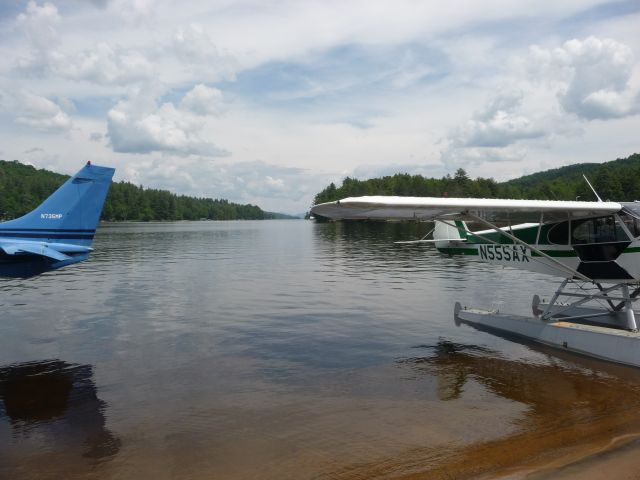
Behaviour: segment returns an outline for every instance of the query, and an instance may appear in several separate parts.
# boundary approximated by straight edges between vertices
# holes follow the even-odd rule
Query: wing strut
[[[592,282],[592,280],[579,272],[569,267],[533,246],[519,239],[513,235],[478,216],[469,212],[464,212],[468,215],[481,223],[485,224],[490,228],[512,240],[514,242],[525,246],[534,252],[550,261],[561,269],[586,282]]]
[[[598,201],[598,202],[602,202],[602,200],[596,191],[587,178],[583,173],[583,177],[586,182],[591,189],[595,195]]]

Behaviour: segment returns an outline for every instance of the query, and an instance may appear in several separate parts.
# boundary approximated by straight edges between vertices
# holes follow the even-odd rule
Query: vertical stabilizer
[[[17,219],[0,223],[0,237],[27,240],[35,240],[89,246],[92,241],[112,179],[115,169],[106,167],[96,166],[88,163],[81,170],[68,180],[40,205],[33,211]]]
[[[439,248],[447,247],[451,241],[455,241],[466,240],[467,236],[467,228],[465,222],[458,220],[449,220],[445,223],[441,221],[435,220],[435,224],[433,233],[433,237],[436,247]]]

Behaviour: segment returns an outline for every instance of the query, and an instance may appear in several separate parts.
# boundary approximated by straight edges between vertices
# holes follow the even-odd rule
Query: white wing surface
[[[622,204],[615,202],[595,202],[497,199],[418,197],[373,196],[347,198],[337,201],[315,205],[310,211],[314,214],[336,220],[343,219],[428,220],[444,217],[466,219],[471,214],[496,220],[509,219],[513,214],[528,213],[542,213],[547,220],[552,218],[585,217],[610,214],[618,212],[622,209]]]

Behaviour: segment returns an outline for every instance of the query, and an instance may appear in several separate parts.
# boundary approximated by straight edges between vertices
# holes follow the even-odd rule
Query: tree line
[[[559,200],[577,200],[590,201],[597,200],[582,176],[586,175],[602,199],[616,201],[629,201],[640,200],[640,154],[634,154],[628,157],[600,164],[592,163],[576,164],[529,175],[505,182],[498,182],[491,178],[481,178],[471,179],[464,169],[460,168],[452,175],[447,175],[441,178],[429,178],[418,175],[400,174],[364,180],[346,177],[338,187],[333,182],[315,196],[314,204],[327,202],[349,197],[375,195],[444,197],[460,197]]]
[[[233,203],[223,199],[199,198],[175,194],[165,190],[146,188],[127,182],[114,182],[111,187],[104,206],[101,219],[109,221],[153,221],[198,220],[203,219],[214,220],[259,219],[273,218],[275,214],[264,211],[257,206],[248,204],[244,205]],[[0,160],[0,217],[4,220],[19,217],[35,208],[70,177],[14,161]]]

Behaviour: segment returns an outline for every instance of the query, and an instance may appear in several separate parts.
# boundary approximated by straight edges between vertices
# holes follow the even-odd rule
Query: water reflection
[[[62,454],[66,457],[83,457],[96,460],[111,457],[119,451],[120,441],[105,426],[105,411],[106,403],[98,398],[91,365],[72,364],[59,360],[46,360],[15,364],[0,368],[0,443],[3,447],[3,461],[0,467],[11,471],[12,466],[18,468],[28,455],[30,465],[38,465],[38,456],[49,458],[53,455]]]
[[[315,226],[315,241],[322,259],[332,262],[339,261],[347,261],[346,266],[354,267],[345,272],[355,274],[365,266],[369,271],[391,273],[398,273],[396,269],[402,269],[419,267],[416,262],[416,255],[430,251],[423,245],[395,245],[395,241],[422,238],[429,230],[429,224],[419,223],[394,224],[375,222],[366,223],[352,222],[337,222],[339,223],[320,224]]]
[[[547,356],[548,361],[540,363],[502,357],[500,353],[482,347],[441,340],[432,346],[423,346],[427,355],[399,359],[398,364],[412,372],[412,378],[419,381],[421,376],[438,379],[437,391],[440,401],[455,401],[465,397],[467,386],[479,383],[488,392],[526,407],[525,414],[516,420],[517,432],[508,436],[451,450],[440,465],[423,465],[436,478],[447,473],[462,477],[496,470],[496,466],[503,468],[533,464],[546,452],[576,451],[590,444],[602,443],[603,436],[613,431],[623,434],[636,434],[640,432],[640,375],[636,370],[574,355],[553,352],[544,347],[530,346]],[[422,452],[413,452],[409,461],[414,463]],[[468,421],[474,422],[471,414]]]
[[[477,275],[487,271],[487,264],[478,262],[474,259],[466,256],[450,256],[439,254],[431,244],[395,244],[396,241],[416,240],[424,237],[433,227],[433,223],[423,222],[395,223],[373,222],[334,222],[314,225],[314,240],[319,259],[326,268],[327,273],[331,278],[337,274],[343,276],[362,277],[366,271],[365,278],[377,276],[384,279],[386,285],[390,288],[394,288],[394,283],[400,281],[406,284],[408,275],[419,273],[427,273],[434,279],[449,279],[455,273],[468,268],[472,263]],[[459,283],[468,281],[468,275],[459,275]]]

